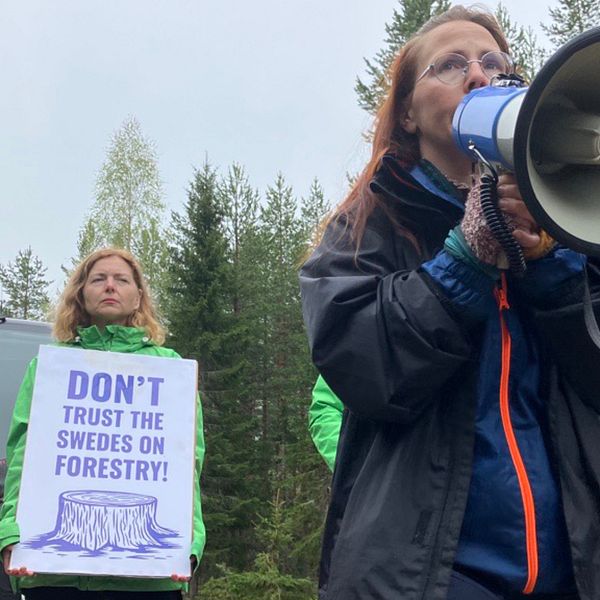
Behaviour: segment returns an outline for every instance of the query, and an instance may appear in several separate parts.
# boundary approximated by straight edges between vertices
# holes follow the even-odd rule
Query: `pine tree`
[[[447,10],[450,6],[449,0],[399,0],[400,10],[394,9],[391,22],[385,25],[386,37],[384,41],[385,45],[372,60],[364,59],[369,80],[366,84],[358,77],[355,87],[359,106],[374,116],[390,86],[388,72],[394,58],[399,49],[430,18]]]
[[[302,201],[301,210],[302,222],[305,229],[305,233],[304,237],[306,242],[310,243],[318,233],[323,220],[330,209],[330,205],[325,198],[324,191],[317,178],[314,178],[311,184],[308,197]]]
[[[496,17],[508,41],[511,55],[515,61],[517,67],[517,71],[527,82],[531,82],[547,58],[546,53],[542,47],[538,43],[537,38],[531,27],[525,28],[516,24],[511,20],[507,10],[502,3],[499,3],[496,10]]]
[[[540,24],[543,29],[556,49],[563,45],[572,38],[595,26],[600,25],[600,5],[597,0],[558,0],[558,8],[549,8],[548,12],[552,20],[551,25]]]
[[[2,308],[3,315],[24,319],[42,319],[46,317],[50,302],[48,294],[48,287],[52,282],[45,279],[47,269],[39,258],[33,254],[31,246],[23,250],[19,250],[14,262],[10,262],[5,266],[0,266],[0,285],[8,296]]]

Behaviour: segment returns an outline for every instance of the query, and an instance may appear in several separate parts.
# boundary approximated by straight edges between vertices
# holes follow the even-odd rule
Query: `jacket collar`
[[[371,190],[393,199],[401,214],[402,220],[417,222],[423,218],[423,213],[433,213],[454,222],[460,219],[464,211],[464,193],[453,185],[432,163],[422,160],[410,170],[391,154],[386,154],[382,159],[381,163],[370,184]]]
[[[150,339],[145,330],[141,328],[129,327],[118,325],[108,325],[102,330],[95,325],[87,327],[77,327],[78,335],[73,342],[86,349],[108,350],[124,352],[133,352],[145,346],[155,345]]]
[[[425,159],[421,159],[411,170],[411,175],[427,190],[463,211],[468,191],[467,186],[458,186],[447,178],[434,164]]]

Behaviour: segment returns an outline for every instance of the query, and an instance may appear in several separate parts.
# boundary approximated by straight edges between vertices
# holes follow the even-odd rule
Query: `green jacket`
[[[37,363],[37,357],[29,365],[17,397],[8,436],[6,456],[8,467],[5,483],[4,503],[0,509],[0,549],[19,541],[19,526],[15,519],[28,423]],[[40,574],[33,577],[10,578],[15,589],[45,586],[56,587],[60,586],[73,587],[84,590],[161,591],[187,589],[187,584],[165,579],[160,579]],[[163,357],[181,358],[175,351],[154,344],[147,336],[143,329],[111,325],[101,331],[95,326],[79,329],[79,336],[66,346],[87,349],[139,354]],[[202,518],[199,480],[205,451],[201,405],[198,399],[197,413],[196,468],[192,546],[190,552],[199,563],[205,543],[205,529]]]
[[[344,406],[322,377],[319,376],[313,389],[311,405],[309,409],[309,430],[315,446],[329,467],[333,471],[342,421]]]

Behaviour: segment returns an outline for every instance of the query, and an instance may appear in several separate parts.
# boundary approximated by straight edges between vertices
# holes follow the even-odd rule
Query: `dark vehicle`
[[[15,399],[27,366],[31,359],[37,355],[40,344],[46,344],[51,342],[51,325],[47,323],[0,317],[0,503],[2,502],[4,490],[4,480],[6,472],[6,441]],[[0,567],[0,600],[13,600],[18,597],[11,593],[8,579]]]

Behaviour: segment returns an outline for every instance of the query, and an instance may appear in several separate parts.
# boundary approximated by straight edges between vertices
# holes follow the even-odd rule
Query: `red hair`
[[[371,191],[369,185],[379,166],[384,155],[391,154],[405,167],[410,168],[420,160],[420,154],[417,135],[407,133],[402,126],[414,87],[419,53],[425,34],[446,23],[456,21],[467,21],[480,25],[490,33],[502,51],[508,53],[508,43],[495,16],[483,7],[467,7],[457,5],[442,13],[428,20],[419,30],[400,50],[391,65],[388,74],[389,90],[375,117],[371,158],[357,179],[348,195],[337,207],[326,222],[343,217],[347,224],[351,226],[353,240],[358,249],[368,218],[373,211],[378,206],[385,210],[401,233],[409,238],[416,244],[414,235],[394,219],[381,199]]]

